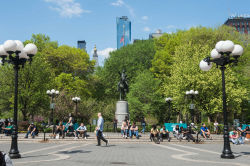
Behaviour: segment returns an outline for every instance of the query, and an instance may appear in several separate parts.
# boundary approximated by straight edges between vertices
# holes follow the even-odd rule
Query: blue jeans
[[[129,135],[131,139],[133,135],[135,135],[137,139],[138,137],[138,131],[134,131],[133,129],[133,131],[129,130]]]
[[[126,128],[125,130],[121,130],[121,135],[123,136],[127,136],[127,132],[128,130]]]
[[[28,138],[28,135],[31,134],[31,131],[29,131],[27,132],[25,137]],[[33,132],[31,136],[34,137],[35,137],[35,134],[37,133]]]
[[[142,123],[142,133],[145,133],[145,128],[146,124],[144,123]]]
[[[10,130],[4,130],[5,135],[11,135],[12,133],[12,131]]]
[[[239,144],[244,144],[244,141],[245,137],[241,136],[240,136],[238,140],[239,142]]]
[[[239,145],[239,139],[233,139],[231,138],[230,140],[232,143],[237,145],[238,143]]]

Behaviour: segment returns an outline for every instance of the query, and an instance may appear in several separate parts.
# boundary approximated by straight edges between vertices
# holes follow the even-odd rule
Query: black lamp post
[[[194,112],[195,104],[194,106],[193,101],[196,95],[198,95],[198,91],[190,90],[191,91],[186,91],[186,95],[190,97],[191,99],[190,109],[191,111],[190,110],[191,114],[192,123],[194,123]]]
[[[54,116],[54,111],[55,105],[54,98],[58,96],[59,95],[59,91],[54,89],[50,90],[46,90],[48,91],[46,92],[49,97],[51,97],[51,102],[50,106],[51,112],[51,122],[49,123],[52,123],[53,127],[52,132],[54,135],[55,131]]]
[[[169,115],[170,117],[169,120],[171,117],[171,104],[173,99],[170,97],[166,98],[165,100],[168,104],[169,109],[168,107],[169,111]]]
[[[21,158],[21,155],[19,154],[17,137],[18,139],[18,127],[17,123],[18,111],[18,72],[20,68],[20,66],[24,67],[24,66],[27,61],[31,61],[33,56],[37,53],[37,46],[31,43],[28,44],[24,47],[23,43],[21,41],[17,40],[6,40],[3,45],[0,45],[0,56],[2,59],[2,66],[6,63],[12,64],[14,66],[15,76],[15,81],[14,110],[14,120],[12,136],[11,148],[9,154],[10,158],[14,159],[19,158]]]
[[[81,97],[73,97],[72,100],[76,105],[75,108],[75,121],[77,124],[77,120],[78,108],[77,106],[81,99],[79,98]]]
[[[226,95],[225,86],[225,76],[224,72],[226,68],[226,65],[233,63],[233,64],[237,65],[238,59],[242,54],[243,52],[243,48],[239,45],[235,45],[232,41],[226,40],[228,41],[219,41],[211,52],[211,57],[213,58],[208,57],[203,60],[200,62],[200,66],[201,70],[206,71],[210,70],[212,66],[212,63],[215,63],[217,67],[220,66],[220,68],[222,75],[222,91],[223,107],[224,127],[224,146],[221,158],[233,159],[234,157],[230,147],[229,136],[228,126],[227,113]]]

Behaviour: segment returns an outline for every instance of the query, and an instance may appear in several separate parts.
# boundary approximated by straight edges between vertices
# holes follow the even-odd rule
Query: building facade
[[[131,22],[128,18],[127,16],[121,16],[123,17],[118,17],[116,18],[117,32],[117,49],[119,49],[124,46],[130,44],[131,40]]]
[[[250,34],[250,17],[240,17],[236,16],[238,17],[232,17],[228,18],[226,22],[224,24],[235,28],[235,31],[236,29],[239,33],[246,34]]]
[[[162,36],[163,34],[161,30],[159,29],[154,33],[150,33],[149,35],[149,39],[156,38],[158,38]]]
[[[77,48],[81,49],[86,51],[86,41],[84,40],[80,40],[82,41],[77,41]]]
[[[93,60],[95,60],[96,64],[95,62],[95,67],[96,69],[99,65],[98,57],[96,45],[95,44],[93,56]]]

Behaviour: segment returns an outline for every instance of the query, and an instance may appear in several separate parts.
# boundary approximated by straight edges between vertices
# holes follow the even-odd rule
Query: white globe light
[[[190,94],[194,94],[194,90],[190,90]]]
[[[51,92],[53,95],[55,93],[55,89],[52,89]]]
[[[225,42],[224,40],[223,47],[223,52],[232,52],[234,49],[234,43],[232,41],[228,40],[226,40]]]
[[[75,99],[75,97],[73,97],[72,100],[73,102]]]
[[[189,95],[191,93],[188,91],[186,91],[186,95]]]
[[[3,55],[8,55],[3,46],[4,45],[0,45],[0,56]]]
[[[47,90],[46,94],[50,94],[51,93],[50,90]]]
[[[28,54],[33,54],[34,56],[37,52],[37,48],[35,44],[31,43],[27,44],[24,48],[24,51]]]
[[[235,45],[234,46],[234,50],[232,51],[232,55],[236,55],[241,56],[243,53],[243,47],[237,44]]]
[[[217,51],[217,52],[221,53],[219,52],[223,52],[223,47],[224,41],[220,41],[216,43],[215,48]]]
[[[198,94],[198,91],[195,91],[195,94]]]
[[[22,59],[29,59],[29,56],[28,58],[27,53],[22,50],[21,49],[21,53],[19,53],[19,58]]]
[[[81,100],[79,96],[78,98],[79,102]]]
[[[212,58],[217,59],[215,58],[220,58],[221,56],[220,52],[219,54],[218,51],[215,49],[213,49],[210,54]]]
[[[11,40],[6,40],[8,41],[5,41],[3,46],[6,51],[7,53],[7,51],[11,51],[15,52],[16,50],[17,45],[15,41]]]
[[[203,60],[202,60],[199,65],[201,70],[204,71],[208,71],[212,68],[212,64],[211,61],[209,66],[208,63]]]
[[[17,40],[15,40],[16,45],[17,43],[16,50],[17,51],[22,51],[24,47],[23,43],[21,41]]]
[[[55,91],[55,92],[58,96],[59,92],[59,91]]]

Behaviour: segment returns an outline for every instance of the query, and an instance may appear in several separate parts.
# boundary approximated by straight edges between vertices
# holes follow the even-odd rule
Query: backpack
[[[0,151],[0,166],[6,166],[5,156],[6,154]]]

